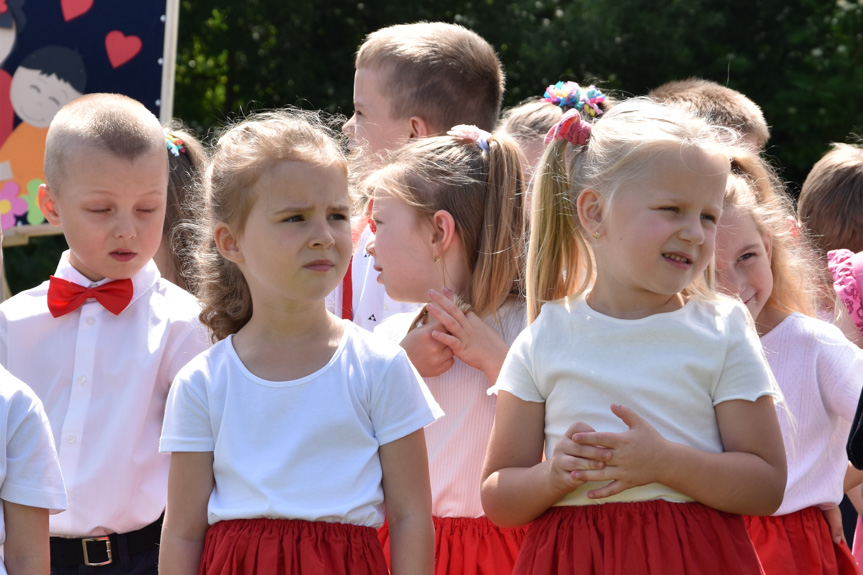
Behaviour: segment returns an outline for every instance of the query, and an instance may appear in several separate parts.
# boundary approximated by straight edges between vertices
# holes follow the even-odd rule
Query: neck
[[[773,307],[765,306],[759,314],[755,322],[757,332],[760,338],[771,331],[783,321],[789,314]]]

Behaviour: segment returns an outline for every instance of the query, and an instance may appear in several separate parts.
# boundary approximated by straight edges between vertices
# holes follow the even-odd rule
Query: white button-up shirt
[[[159,454],[158,447],[167,394],[175,374],[193,357],[208,347],[207,333],[197,318],[201,308],[193,296],[162,278],[152,260],[132,278],[134,294],[130,305],[117,317],[90,298],[79,309],[58,318],[51,317],[47,305],[48,281],[0,304],[0,361],[11,373],[32,387],[43,403],[53,431],[67,492],[67,511],[50,518],[51,536],[75,537],[130,532],[154,522],[163,512],[166,502],[169,457]],[[69,264],[67,251],[60,260],[55,276],[85,286],[93,284]]]

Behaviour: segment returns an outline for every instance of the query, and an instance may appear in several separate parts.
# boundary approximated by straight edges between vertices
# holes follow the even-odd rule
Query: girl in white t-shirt
[[[160,573],[217,574],[290,573],[387,574],[387,566],[375,531],[384,521],[383,504],[392,530],[392,573],[431,573],[433,562],[430,490],[423,427],[442,414],[402,350],[325,311],[325,297],[345,275],[351,251],[350,203],[345,161],[337,134],[325,126],[317,115],[295,111],[280,111],[248,117],[221,136],[204,178],[207,213],[200,217],[197,289],[204,308],[201,315],[217,343],[189,363],[176,377],[167,404],[160,450],[172,453],[160,559]]]
[[[823,511],[836,511],[846,489],[863,481],[861,472],[849,469],[845,446],[863,384],[863,354],[837,327],[816,318],[818,262],[804,238],[794,237],[787,221],[795,221],[791,202],[766,164],[755,155],[734,158],[716,241],[717,282],[720,288],[744,301],[753,317],[769,363],[795,422],[793,426],[780,416],[788,467],[788,477],[782,506],[770,517],[746,517],[747,527],[766,574],[791,575],[796,573],[857,574],[857,567],[845,542],[834,543]]]
[[[549,133],[550,145],[541,163],[547,167],[535,186],[527,269],[527,303],[531,324],[512,345],[497,382],[498,406],[483,473],[482,502],[489,519],[503,526],[532,523],[513,573],[710,574],[760,573],[760,567],[740,514],[770,514],[780,506],[785,480],[785,455],[773,403],[776,389],[743,306],[708,289],[708,276],[729,168],[729,147],[718,140],[724,134],[685,112],[644,99],[623,101],[592,123],[569,111]]]
[[[376,234],[368,246],[379,281],[395,301],[425,302],[422,311],[395,315],[374,330],[399,343],[410,332],[451,350],[441,375],[424,379],[447,416],[426,429],[436,541],[435,573],[505,575],[511,572],[525,529],[501,529],[491,524],[483,514],[479,491],[482,464],[494,416],[495,398],[486,392],[495,381],[509,345],[526,324],[525,300],[519,295],[524,244],[523,189],[518,145],[509,137],[496,137],[473,126],[456,126],[446,136],[426,138],[405,145],[389,157],[388,166],[373,174],[367,183],[373,190],[372,224]],[[385,545],[394,540],[386,525],[380,532]]]

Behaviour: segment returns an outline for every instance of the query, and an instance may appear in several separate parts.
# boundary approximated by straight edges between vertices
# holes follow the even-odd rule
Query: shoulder
[[[394,340],[386,335],[386,326],[395,326],[397,322],[391,322],[402,316],[410,316],[415,314],[405,313],[388,319],[373,332],[366,330],[347,320],[343,320],[346,332],[345,336],[346,340],[345,348],[358,355],[366,361],[382,362],[386,363],[392,361],[397,357],[405,353],[397,342],[401,337]],[[404,327],[406,332],[409,321]]]
[[[197,299],[190,293],[163,278],[159,278],[152,288],[152,293],[148,305],[152,308],[157,308],[163,311],[169,320],[186,322],[193,321],[197,322],[201,307]]]
[[[8,319],[21,319],[38,315],[49,315],[47,304],[47,295],[49,282],[47,280],[40,285],[17,294],[0,304],[0,313]]]
[[[373,332],[374,336],[393,343],[398,343],[406,336],[411,325],[419,312],[416,310],[411,312],[403,312],[392,315],[375,327]]]

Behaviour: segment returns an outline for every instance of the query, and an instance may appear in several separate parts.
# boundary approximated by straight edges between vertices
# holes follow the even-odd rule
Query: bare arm
[[[483,471],[481,493],[483,507],[489,519],[498,525],[506,527],[524,525],[535,519],[567,494],[585,482],[574,478],[573,471],[577,469],[601,468],[610,454],[608,450],[575,444],[570,437],[575,433],[594,431],[591,427],[582,423],[576,423],[568,429],[564,438],[556,445],[551,459],[543,461],[545,404],[524,401],[505,391],[499,391],[495,418]]]
[[[208,527],[207,512],[208,501],[214,486],[212,452],[171,453],[171,458],[168,487],[168,499],[161,539],[159,562],[159,572],[163,575],[196,575],[199,571],[205,538]]]
[[[725,452],[711,453],[666,440],[635,412],[623,406],[612,405],[612,411],[626,423],[630,430],[622,433],[581,433],[574,436],[577,443],[603,446],[612,450],[612,457],[602,470],[576,471],[576,478],[587,481],[613,481],[607,485],[589,492],[588,497],[598,499],[612,495],[633,487],[656,482],[677,490],[706,505],[722,511],[751,515],[769,515],[778,509],[783,499],[787,473],[784,446],[772,399],[766,396],[754,401],[734,400],[721,403],[714,408]]]
[[[431,515],[431,493],[428,468],[428,460],[424,433],[421,429],[411,434],[381,446],[380,451],[386,512],[390,535],[392,574],[397,575],[407,574],[432,575],[434,568],[434,530]]]
[[[50,570],[49,547],[49,514],[47,509],[16,504],[4,500],[3,505],[6,533],[4,548],[6,570],[9,575],[48,575]]]

